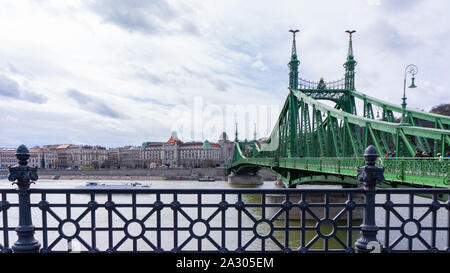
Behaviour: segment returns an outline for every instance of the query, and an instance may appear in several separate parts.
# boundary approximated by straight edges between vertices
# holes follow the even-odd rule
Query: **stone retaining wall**
[[[223,168],[206,168],[184,169],[109,169],[87,170],[59,170],[39,169],[38,174],[41,179],[69,180],[73,179],[90,180],[170,180],[196,180],[200,177],[207,176],[212,176],[216,177],[216,180],[227,180],[228,170],[222,167]],[[259,175],[263,177],[264,180],[273,180],[276,178],[273,174],[266,170],[263,169],[259,171]],[[8,170],[2,169],[4,170],[0,170],[0,177],[8,176]]]

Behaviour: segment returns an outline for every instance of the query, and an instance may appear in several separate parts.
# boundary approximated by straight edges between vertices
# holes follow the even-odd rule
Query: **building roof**
[[[203,143],[201,142],[186,142],[185,144],[184,142],[182,146],[185,147],[193,147],[197,146],[198,147],[202,147],[203,145]]]
[[[70,144],[63,144],[58,146],[57,145],[56,149],[66,149],[70,147],[72,145]]]
[[[143,142],[141,146],[143,148],[149,147],[151,146],[155,147],[156,146],[161,146],[165,143],[163,142]]]
[[[182,144],[182,147],[203,147],[208,148],[212,147],[216,148],[220,148],[222,147],[221,145],[216,143],[210,142],[207,140],[203,141],[205,142],[187,142]]]
[[[211,147],[222,148],[222,146],[221,145],[217,143],[211,143],[213,142],[210,143]]]
[[[166,142],[169,143],[175,143],[182,144],[183,142],[175,136],[171,136],[171,138]]]
[[[52,149],[56,149],[57,147],[61,145],[62,144],[53,144],[49,145],[43,145],[44,148]]]

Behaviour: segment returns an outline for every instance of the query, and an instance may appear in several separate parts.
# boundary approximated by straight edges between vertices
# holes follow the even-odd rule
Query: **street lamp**
[[[414,82],[415,78],[415,76],[418,72],[418,67],[412,63],[405,68],[404,81],[404,90],[402,100],[402,105],[401,103],[402,109],[402,116],[401,125],[409,125],[407,121],[406,120],[406,99],[405,95],[406,89],[406,78],[407,74],[410,74],[412,76],[412,80],[411,85],[407,88],[415,88],[417,87]]]

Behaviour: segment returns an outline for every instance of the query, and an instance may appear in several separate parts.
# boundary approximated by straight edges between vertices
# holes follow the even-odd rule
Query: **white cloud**
[[[256,61],[252,63],[251,67],[253,67],[259,69],[259,70],[264,71],[268,70],[268,68],[264,63],[262,60],[256,60]]]

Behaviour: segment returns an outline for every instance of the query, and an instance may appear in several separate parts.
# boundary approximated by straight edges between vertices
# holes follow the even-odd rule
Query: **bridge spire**
[[[238,123],[235,123],[235,142],[238,142]]]
[[[299,32],[299,30],[291,30],[293,29],[289,30],[293,35],[292,49],[291,54],[291,59],[288,65],[290,69],[289,80],[289,88],[292,89],[297,89],[298,87],[298,67],[300,62],[297,58],[296,43],[295,37],[297,32]]]
[[[352,34],[356,32],[357,31],[353,30],[351,31],[347,30],[346,33],[349,33],[349,42],[348,53],[348,57],[351,56],[353,56],[352,38]]]
[[[354,77],[355,73],[354,70],[357,63],[354,59],[353,52],[352,40],[352,36],[356,31],[354,30],[350,31],[349,29],[345,32],[349,34],[349,44],[348,49],[347,60],[344,64],[345,70],[345,89],[349,90],[353,90],[355,89],[354,84]]]
[[[291,59],[288,65],[290,69],[289,78],[289,87],[290,91],[289,98],[289,133],[290,137],[289,146],[289,157],[297,157],[297,134],[298,108],[298,102],[297,98],[292,91],[298,89],[298,73],[299,61],[297,58],[296,46],[295,35],[300,30],[289,30],[289,32],[292,32],[293,36],[292,50]]]

